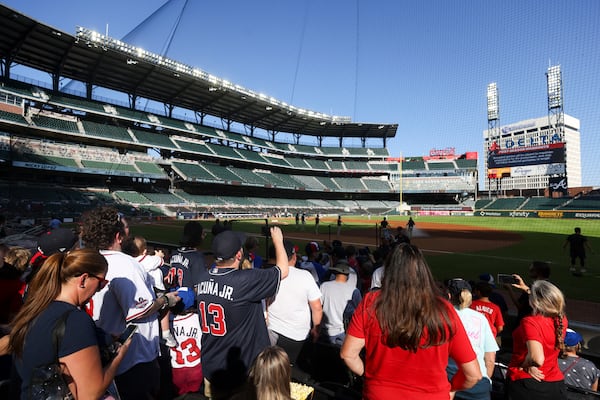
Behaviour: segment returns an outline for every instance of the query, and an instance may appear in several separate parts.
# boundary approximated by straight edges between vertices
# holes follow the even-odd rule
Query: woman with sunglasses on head
[[[399,244],[386,259],[381,289],[368,292],[354,313],[341,350],[341,357],[352,372],[364,378],[363,399],[394,399],[403,398],[416,400],[449,399],[451,391],[472,388],[483,376],[466,332],[453,306],[443,298],[433,278],[429,268],[420,250],[409,244]],[[447,378],[446,369],[449,356],[457,362],[458,370],[450,383]],[[365,361],[360,355],[365,348]]]
[[[107,270],[107,263],[104,257],[95,250],[87,249],[79,249],[66,253],[58,253],[51,256],[46,260],[32,281],[28,298],[13,322],[9,345],[14,357],[16,368],[22,380],[21,391],[21,399],[28,399],[32,370],[37,367],[56,362],[57,357],[63,368],[69,388],[75,399],[98,399],[103,396],[114,377],[117,368],[129,346],[130,339],[116,350],[116,355],[106,366],[102,366],[100,351],[94,321],[82,308],[96,292],[105,287],[108,282],[105,278]],[[64,319],[64,334],[57,349],[53,342],[53,330]]]

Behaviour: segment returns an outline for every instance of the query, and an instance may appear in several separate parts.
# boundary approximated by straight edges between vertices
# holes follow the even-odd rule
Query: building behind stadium
[[[500,194],[539,196],[546,193],[552,196],[568,193],[567,189],[580,187],[582,183],[580,137],[580,120],[565,114],[563,129],[558,130],[550,126],[548,116],[518,122],[500,127],[500,137],[495,136],[493,128],[483,131],[483,158],[485,177],[483,184],[484,191]]]

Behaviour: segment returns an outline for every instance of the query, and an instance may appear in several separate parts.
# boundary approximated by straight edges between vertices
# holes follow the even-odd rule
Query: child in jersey
[[[178,396],[199,391],[203,382],[203,374],[200,362],[201,335],[202,335],[199,319],[194,306],[195,300],[195,292],[191,289],[186,287],[182,287],[177,290],[182,300],[173,310],[174,316],[173,321],[173,331],[178,345],[169,349],[170,353],[172,372],[172,380]],[[178,312],[176,308],[180,308],[183,311]]]
[[[138,236],[133,237],[128,237],[122,244],[122,251],[127,254],[135,258],[143,267],[148,274],[148,278],[157,295],[166,291],[164,283],[163,273],[161,268],[164,264],[164,253],[160,250],[154,251],[148,248],[145,238]],[[160,321],[161,333],[167,347],[172,347],[177,346],[176,340],[170,330],[170,311],[167,311]]]

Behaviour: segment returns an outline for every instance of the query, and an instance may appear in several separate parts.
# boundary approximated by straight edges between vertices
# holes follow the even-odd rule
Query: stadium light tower
[[[501,137],[499,113],[499,100],[497,84],[494,82],[487,85],[487,109],[488,131],[487,150],[488,154],[492,145],[497,145]],[[488,196],[491,197],[491,179],[488,170],[488,164],[486,161],[486,170],[485,172],[488,179]]]
[[[564,119],[563,98],[562,75],[560,65],[550,66],[546,72],[547,82],[548,115],[549,126],[554,129],[556,133],[560,135],[560,137],[564,139]]]

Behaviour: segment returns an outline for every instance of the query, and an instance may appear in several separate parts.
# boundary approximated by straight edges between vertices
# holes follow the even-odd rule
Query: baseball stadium
[[[582,186],[580,152],[580,121],[562,110],[562,78],[559,67],[548,68],[548,115],[499,126],[496,85],[488,86],[488,128],[483,131],[482,152],[433,147],[428,154],[399,156],[389,153],[389,144],[403,134],[397,123],[357,123],[350,118],[299,108],[204,71],[81,26],[72,35],[0,4],[0,213],[5,236],[0,243],[36,248],[36,240],[56,218],[65,227],[76,229],[83,214],[99,206],[112,206],[129,219],[132,232],[165,251],[177,249],[184,223],[197,220],[209,233],[217,220],[230,222],[234,229],[259,238],[259,252],[267,259],[269,236],[265,226],[280,225],[285,237],[302,249],[310,242],[329,243],[335,240],[371,252],[384,242],[384,230],[406,232],[411,217],[410,241],[424,252],[435,278],[440,281],[457,277],[476,281],[480,275],[518,274],[527,279],[528,267],[534,259],[551,264],[551,279],[565,293],[569,325],[585,336],[584,356],[600,362],[600,293],[596,288],[600,273],[600,189]],[[577,226],[588,239],[587,272],[572,274],[566,238]],[[313,398],[351,398],[352,384],[337,376],[310,381],[342,380],[341,386],[321,386]],[[48,82],[12,73],[17,64],[48,75]],[[97,87],[124,94],[128,101],[96,95]],[[86,90],[80,92],[60,83],[64,80],[73,80]],[[513,289],[497,285],[497,291],[509,298]],[[207,250],[212,237],[210,232],[205,240]],[[510,316],[517,310],[509,303]],[[220,119],[220,125],[206,122]]]

